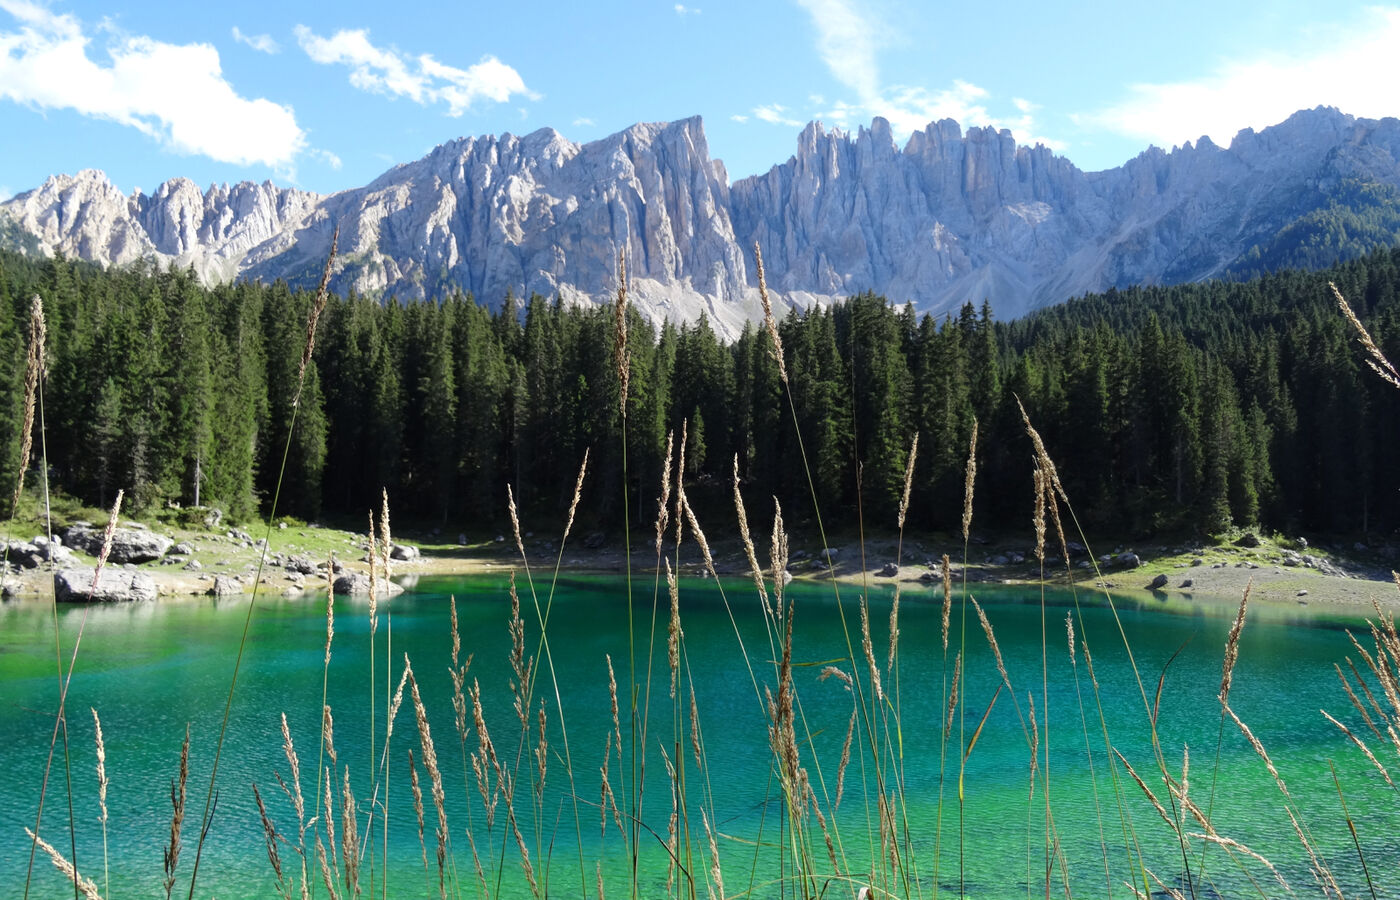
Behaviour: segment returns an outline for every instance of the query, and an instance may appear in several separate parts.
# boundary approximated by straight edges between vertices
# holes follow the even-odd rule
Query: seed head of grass
[[[96,768],[99,793],[100,814],[100,820],[104,827],[108,820],[107,795],[109,782],[105,767],[105,746],[100,719],[96,710],[92,708],[95,730],[96,757],[97,761]]]
[[[1358,333],[1358,339],[1370,357],[1366,364],[1383,379],[1395,387],[1400,388],[1400,374],[1374,342],[1335,284],[1329,281],[1329,285],[1344,316]]]
[[[30,332],[27,351],[21,443],[17,481],[11,507],[11,518],[17,515],[19,502],[23,489],[24,477],[31,457],[33,429],[39,385],[44,375],[45,361],[46,326],[42,300],[36,293],[31,299]]]
[[[169,843],[163,852],[165,880],[164,885],[168,900],[173,888],[181,845],[181,832],[186,809],[186,791],[188,776],[189,742],[189,726],[187,725],[182,746],[178,776],[171,784],[171,801],[173,806]]]
[[[763,607],[771,619],[773,614],[750,532],[745,507],[740,490],[738,454],[734,455],[733,474],[733,491],[740,533],[754,583]]]
[[[859,601],[859,607],[862,649],[865,655],[870,674],[872,690],[876,700],[883,701],[884,695],[878,665],[874,656],[872,641],[870,636],[869,615],[867,598],[862,594]]]
[[[29,838],[48,856],[55,867],[82,892],[84,900],[102,900],[95,883],[81,875],[69,861],[58,851],[43,839],[37,836],[26,826],[24,830]]]
[[[586,448],[578,475],[575,488],[569,510],[565,529],[561,538],[561,550],[571,531],[575,518],[576,511],[581,498],[581,493],[587,469],[589,454],[590,449]]]
[[[997,669],[1004,683],[1010,686],[1009,678],[1004,663],[1002,655],[991,624],[982,608],[974,598],[969,598],[973,605],[993,653]]]
[[[977,468],[976,455],[978,432],[978,423],[974,418],[969,447],[969,453],[965,471],[964,504],[962,522],[962,534],[965,543],[969,538],[973,511],[974,488]]]
[[[1228,706],[1228,698],[1231,688],[1233,671],[1238,658],[1239,641],[1245,621],[1247,606],[1252,587],[1252,578],[1245,587],[1235,620],[1227,636],[1220,688],[1218,696],[1222,706]]]
[[[679,647],[683,634],[680,621],[679,606],[678,583],[668,558],[665,562],[666,578],[670,603],[670,614],[668,622],[667,645],[667,654],[670,673],[670,697],[675,699],[679,669]]]
[[[941,564],[941,577],[943,592],[943,602],[941,612],[941,626],[942,646],[945,654],[948,648],[951,606],[951,569],[949,556],[944,553]]]
[[[627,315],[627,303],[628,283],[625,256],[619,252],[618,263],[618,284],[616,301],[614,305],[615,334],[614,341],[617,373],[619,381],[620,415],[625,422],[630,375],[630,358],[628,350]]]
[[[784,385],[788,385],[788,376],[785,364],[783,346],[781,338],[768,294],[760,246],[755,241],[756,272],[764,318],[765,326],[772,342],[771,353],[778,366],[779,375]]]
[[[329,297],[328,286],[338,246],[338,238],[339,226],[337,225],[333,233],[330,249],[319,286],[308,315],[304,348],[298,370],[297,387],[292,404],[295,409],[299,404],[305,381],[305,373],[314,352],[316,331],[319,319],[325,308]]]
[[[666,442],[666,450],[662,473],[662,487],[658,502],[658,507],[655,525],[656,536],[655,541],[656,553],[660,553],[664,533],[669,521],[669,510],[671,486],[671,467],[673,452],[674,432],[668,431]]]
[[[918,447],[919,433],[916,431],[913,437],[907,460],[903,484],[903,489],[897,517],[897,527],[902,530],[905,523],[912,486],[913,476]]]

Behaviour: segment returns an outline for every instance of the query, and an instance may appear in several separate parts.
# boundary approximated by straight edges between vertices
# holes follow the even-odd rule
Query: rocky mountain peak
[[[1086,174],[1044,146],[1019,146],[1008,130],[933,121],[898,147],[890,123],[879,117],[852,133],[810,122],[797,137],[794,155],[765,173],[729,183],[724,164],[712,157],[700,117],[638,125],[582,145],[547,127],[524,135],[465,137],[444,143],[419,160],[394,167],[366,186],[325,196],[249,182],[200,189],[186,179],[171,179],[149,194],[123,195],[96,169],[54,177],[0,207],[44,248],[113,265],[144,258],[195,266],[209,280],[239,277],[314,282],[337,223],[343,249],[332,284],[372,295],[426,299],[463,289],[490,305],[536,292],[574,302],[606,302],[613,296],[617,255],[627,254],[634,302],[650,317],[689,320],[705,313],[720,333],[732,335],[758,312],[750,249],[756,241],[763,250],[769,283],[780,301],[802,305],[871,289],[934,314],[988,298],[1003,319],[1084,292],[1132,284],[1192,280],[1219,275],[1244,253],[1327,200],[1327,192],[1348,181],[1400,186],[1400,121],[1357,119],[1321,106],[1267,129],[1242,131],[1224,148],[1205,137],[1171,150],[1150,149],[1118,168]]]

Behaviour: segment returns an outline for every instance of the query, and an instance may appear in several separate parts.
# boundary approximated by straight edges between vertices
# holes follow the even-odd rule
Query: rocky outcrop
[[[871,290],[935,315],[987,299],[1003,320],[1084,293],[1134,285],[1185,282],[1221,275],[1292,222],[1327,205],[1347,181],[1400,187],[1400,121],[1359,119],[1320,107],[1258,132],[1246,129],[1224,148],[1205,138],[1166,152],[1153,147],[1121,167],[1088,174],[1042,146],[1018,146],[1010,132],[934,121],[898,147],[889,123],[879,117],[853,134],[812,123],[801,132],[794,156],[765,173],[730,184],[722,162],[712,158],[700,119],[638,125],[598,141],[577,145],[554,131],[458,139],[359,188],[328,196],[248,183],[200,190],[184,178],[166,182],[151,195],[124,196],[98,171],[52,177],[39,188],[0,204],[0,213],[45,248],[111,265],[146,259],[194,266],[207,281],[244,277],[310,286],[319,277],[333,230],[342,229],[332,287],[381,297],[432,298],[460,289],[493,306],[539,293],[571,303],[611,301],[619,252],[628,257],[632,302],[652,321],[708,319],[720,334],[733,337],[758,311],[752,246],[761,245],[769,284],[779,305],[824,302]]]
[[[155,600],[157,596],[156,584],[150,575],[136,570],[104,567],[94,584],[94,568],[78,567],[60,570],[54,574],[54,587],[55,597],[58,602],[118,602]]]
[[[73,561],[72,551],[60,543],[58,539],[51,543],[44,536],[37,536],[28,542],[12,541],[0,545],[0,554],[12,566],[19,568],[35,568],[51,560],[59,565],[71,565]]]
[[[119,528],[114,531],[111,549],[106,562],[118,565],[129,563],[137,564],[159,560],[172,546],[175,542],[170,538],[148,530]],[[103,544],[104,530],[76,523],[63,531],[63,539],[67,545],[95,557],[100,553]]]

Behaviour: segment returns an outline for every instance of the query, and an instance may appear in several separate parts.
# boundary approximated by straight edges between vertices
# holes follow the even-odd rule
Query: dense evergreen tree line
[[[654,329],[632,312],[626,454],[633,523],[650,520],[668,431],[690,422],[686,469],[693,499],[725,509],[733,457],[754,500],[773,494],[800,517],[814,488],[828,520],[892,527],[910,441],[921,433],[910,525],[955,531],[961,515],[963,468],[974,417],[980,423],[978,521],[984,528],[1025,527],[1030,508],[1030,450],[1015,402],[1020,397],[1057,461],[1081,521],[1093,528],[1141,534],[1169,527],[1210,531],[1253,523],[1291,531],[1359,532],[1400,526],[1399,394],[1369,373],[1326,285],[1335,280],[1392,358],[1400,359],[1400,250],[1380,252],[1321,273],[1286,272],[1249,281],[1115,291],[1076,300],[1012,323],[996,323],[987,305],[938,320],[866,293],[831,308],[789,314],[780,324],[792,394],[783,389],[766,331],[750,328],[728,345],[705,322]],[[216,504],[242,520],[268,510],[285,449],[287,473],[277,511],[307,518],[362,514],[387,486],[398,514],[455,530],[499,527],[508,483],[524,507],[544,511],[566,507],[585,448],[591,449],[587,515],[597,523],[621,521],[624,429],[618,406],[612,310],[568,307],[537,296],[494,313],[458,293],[438,303],[382,304],[363,297],[332,298],[323,316],[289,448],[286,441],[311,295],[279,284],[202,287],[189,271],[105,271],[64,260],[0,257],[0,476],[14,484],[27,301],[37,291],[47,310],[49,368],[43,407],[51,472],[60,488],[100,506],[122,487],[136,506]]]

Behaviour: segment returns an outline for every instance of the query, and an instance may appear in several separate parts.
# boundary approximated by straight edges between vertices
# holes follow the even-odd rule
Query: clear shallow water
[[[1073,895],[1129,895],[1121,808],[1151,869],[1169,885],[1182,877],[1181,851],[1142,794],[1121,772],[1118,804],[1084,659],[1071,667],[1063,628],[1069,595],[1049,596],[1043,674],[1040,593],[985,587],[975,592],[994,624],[1014,691],[999,695],[966,768],[960,880],[956,749],[949,749],[939,842],[940,753],[945,671],[939,624],[941,594],[906,592],[901,602],[899,676],[885,672],[890,592],[871,594],[874,647],[900,727],[873,725],[880,741],[902,749],[909,846],[920,879],[911,891],[931,896],[934,883],[980,898],[1044,893],[1044,776],[1030,798],[1027,716],[1032,691],[1050,756],[1052,814]],[[90,706],[102,715],[109,779],[108,854],[112,897],[162,896],[162,849],[169,832],[169,793],[186,724],[192,736],[188,810],[177,894],[187,893],[195,836],[248,600],[58,610],[65,662],[84,614],[89,616],[67,706],[79,869],[104,887]],[[752,886],[755,896],[780,896],[774,851],[754,846],[779,842],[780,791],[772,777],[766,720],[748,665],[762,686],[774,684],[769,643],[750,584],[724,583],[749,662],[715,585],[688,581],[682,588],[685,661],[696,696],[707,767],[696,768],[687,732],[677,742],[666,661],[664,588],[658,613],[647,747],[645,826],[664,836],[671,804],[661,753],[686,759],[687,792],[712,795],[728,896]],[[1400,891],[1400,799],[1317,711],[1320,707],[1359,727],[1331,667],[1354,650],[1337,624],[1260,613],[1246,627],[1231,701],[1274,758],[1314,838],[1350,897],[1367,893],[1328,767],[1333,760],[1378,888]],[[630,741],[625,709],[629,651],[625,586],[615,577],[561,579],[547,625],[575,780],[570,789],[549,668],[542,668],[533,708],[546,699],[550,746],[545,792],[528,800],[532,759],[523,757],[516,807],[537,871],[559,897],[592,893],[598,861],[613,895],[625,895],[627,866],[615,828],[599,838],[599,771],[611,722],[605,657],[611,655],[624,695],[623,736]],[[295,819],[273,773],[287,774],[278,718],[285,711],[299,754],[308,806],[314,806],[325,634],[324,601],[258,598],[220,769],[217,813],[200,868],[197,896],[264,897],[276,894],[250,786],[256,781],[283,833],[295,833]],[[529,896],[502,812],[489,833],[452,719],[448,595],[457,597],[464,654],[475,654],[468,676],[481,684],[486,720],[502,758],[516,758],[519,728],[509,688],[509,600],[502,577],[424,579],[392,603],[393,679],[411,657],[442,765],[453,853],[464,896],[478,896],[465,831],[470,822],[495,896]],[[1204,807],[1215,781],[1215,827],[1267,856],[1299,894],[1317,894],[1276,787],[1235,727],[1227,725],[1215,780],[1220,663],[1231,612],[1203,607],[1178,615],[1129,604],[1119,609],[1150,702],[1163,664],[1184,643],[1167,673],[1159,714],[1160,741],[1175,775],[1189,745],[1191,796]],[[52,611],[40,604],[0,605],[0,897],[22,894],[33,820],[57,702]],[[840,609],[829,588],[796,585],[795,679],[811,741],[800,748],[818,791],[831,797],[853,701],[836,680],[817,681],[823,663],[851,669]],[[377,751],[383,743],[388,624],[381,608],[372,686],[366,603],[340,598],[328,690],[341,769],[348,765],[364,820],[370,808],[370,704],[374,703]],[[1166,802],[1141,695],[1109,610],[1085,607],[1075,629],[1090,642],[1111,741]],[[392,896],[436,895],[433,811],[428,800],[427,841],[432,878],[425,880],[406,771],[408,748],[422,761],[410,707],[397,718],[391,754],[389,863]],[[863,725],[836,822],[845,869],[869,871],[876,787]],[[966,742],[1001,680],[970,606],[966,623]],[[51,778],[42,834],[69,853],[67,796],[60,753]],[[646,577],[634,589],[637,681],[645,692],[653,588]],[[1258,895],[1237,866],[1216,850],[1205,862],[1224,896]],[[665,892],[665,857],[651,839],[641,868],[644,897]],[[71,887],[41,858],[31,896],[71,896]],[[540,628],[522,581],[527,649],[537,651]],[[1285,893],[1260,866],[1249,867],[1267,897]],[[843,592],[846,627],[856,632],[856,590]],[[621,765],[612,757],[611,784],[625,802]],[[361,883],[382,879],[377,825],[375,861]],[[830,870],[819,833],[813,848],[824,875]],[[952,643],[958,645],[962,611],[955,597]],[[1082,695],[1093,773],[1079,716]],[[583,839],[575,839],[575,792]]]

